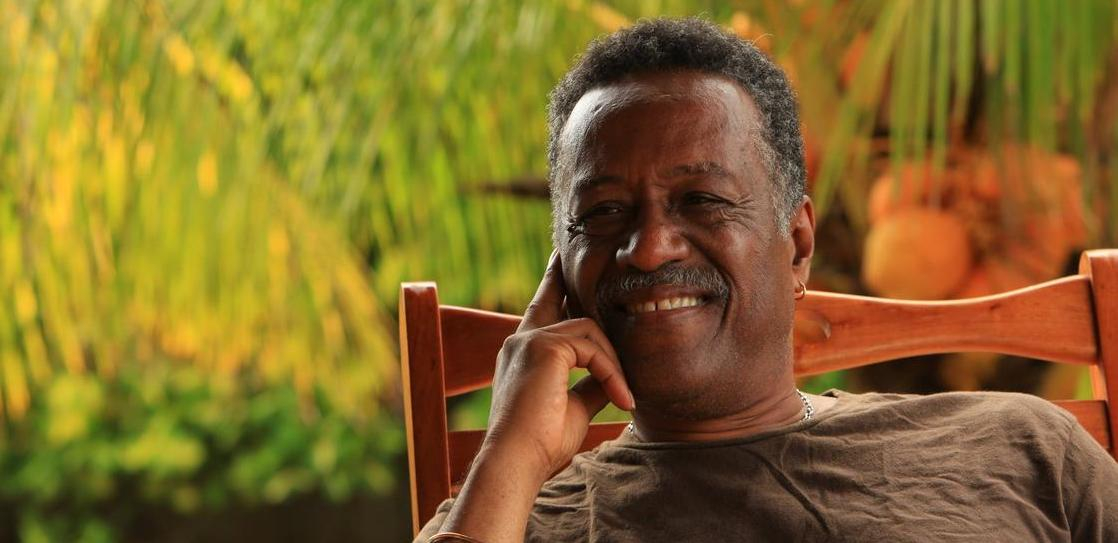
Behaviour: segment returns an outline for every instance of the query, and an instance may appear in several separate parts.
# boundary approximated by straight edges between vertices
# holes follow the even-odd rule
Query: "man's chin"
[[[638,359],[630,359],[622,355],[622,363],[626,378],[637,402],[638,410],[646,414],[654,414],[659,418],[667,418],[679,420],[702,420],[723,414],[724,409],[719,404],[721,385],[709,366],[701,365],[705,362],[702,356],[678,357],[645,357]]]
[[[645,343],[627,344],[615,344],[625,377],[636,395],[640,396],[642,392],[656,396],[673,395],[677,392],[689,391],[697,386],[701,388],[710,370],[709,352],[704,353],[704,349],[681,349],[679,344],[658,346],[653,340]]]

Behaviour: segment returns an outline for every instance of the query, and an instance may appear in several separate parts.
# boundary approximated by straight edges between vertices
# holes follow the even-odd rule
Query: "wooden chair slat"
[[[446,396],[451,397],[488,387],[494,373],[496,356],[506,338],[514,333],[522,317],[453,306],[442,306],[440,312],[444,352],[458,362],[445,368],[445,380]]]
[[[1096,398],[1102,392],[1101,398],[1110,400],[1118,399],[1118,250],[1096,250],[1083,253],[1080,260],[1080,273],[1089,277],[1092,288],[1094,313],[1096,320],[1100,364],[1092,369],[1092,377]],[[1108,412],[1108,419],[1111,430],[1118,426],[1118,409],[1110,408]],[[1118,455],[1118,435],[1112,432],[1110,444],[1113,451]]]
[[[1071,276],[1008,293],[978,298],[941,302],[900,301],[812,291],[798,304],[794,351],[796,375],[811,375],[916,355],[953,352],[998,352],[1058,362],[1087,365],[1097,363],[1098,357],[1091,307],[1091,284],[1086,276]]]
[[[946,302],[913,302],[811,291],[797,307],[796,370],[798,375],[811,375],[916,355],[966,351],[1000,352],[1059,362],[1090,365],[1097,361],[1089,279],[1084,276],[1071,276],[1013,292],[979,298]],[[493,373],[495,357],[505,338],[516,330],[520,317],[454,306],[442,306],[441,313],[445,351],[463,362],[446,369],[446,396],[454,396],[487,387]]]
[[[1095,438],[1104,448],[1113,454],[1114,450],[1111,440],[1111,431],[1108,419],[1107,404],[1106,400],[1058,400],[1053,403],[1071,413],[1091,436]]]
[[[405,418],[408,443],[408,458],[410,478],[413,533],[417,533],[424,522],[432,516],[439,503],[450,494],[450,486],[447,427],[443,380],[443,356],[437,292],[435,283],[404,283],[401,288],[399,307],[400,321],[400,341]]]

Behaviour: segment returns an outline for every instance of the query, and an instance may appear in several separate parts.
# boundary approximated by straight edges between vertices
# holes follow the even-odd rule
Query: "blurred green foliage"
[[[18,426],[9,429],[4,448],[0,452],[0,501],[18,507],[18,529],[23,541],[110,541],[152,507],[162,507],[183,515],[237,505],[275,504],[300,494],[319,494],[333,501],[344,501],[357,493],[376,494],[390,490],[394,477],[387,467],[403,445],[402,431],[388,412],[382,412],[360,426],[330,401],[330,391],[317,390],[310,405],[300,401],[293,388],[266,387],[220,376],[188,365],[154,364],[146,368],[130,368],[111,381],[77,374],[60,376],[49,385]]]

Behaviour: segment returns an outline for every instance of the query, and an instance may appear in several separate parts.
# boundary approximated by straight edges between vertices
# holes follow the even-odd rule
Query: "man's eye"
[[[706,193],[688,193],[683,199],[683,205],[715,205],[725,203],[723,199],[717,197]]]
[[[603,217],[620,214],[624,211],[623,207],[617,204],[603,204],[594,207],[581,215],[581,219],[585,220],[598,217]]]
[[[596,205],[577,216],[571,219],[567,231],[573,235],[585,234],[592,236],[599,236],[612,235],[622,230],[626,225],[631,214],[628,206],[613,201]]]

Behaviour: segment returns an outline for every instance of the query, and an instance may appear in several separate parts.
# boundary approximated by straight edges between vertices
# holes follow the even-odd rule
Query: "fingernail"
[[[630,411],[631,411],[635,409],[635,399],[631,391],[628,392]]]

